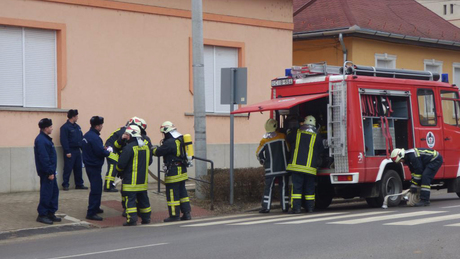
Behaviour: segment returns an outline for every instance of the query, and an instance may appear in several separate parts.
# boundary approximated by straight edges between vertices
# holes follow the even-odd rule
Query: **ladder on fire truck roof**
[[[291,70],[291,74],[293,78],[300,78],[317,75],[343,75],[344,69],[345,66],[345,75],[357,75],[379,77],[422,80],[438,81],[441,76],[437,73],[433,73],[429,71],[422,71],[402,69],[392,69],[368,66],[355,65],[347,61],[343,67],[337,66],[331,66],[325,62],[306,64],[302,66],[293,66]]]

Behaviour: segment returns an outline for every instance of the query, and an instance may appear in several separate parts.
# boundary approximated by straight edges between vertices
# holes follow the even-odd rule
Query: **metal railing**
[[[214,210],[214,162],[210,160],[203,158],[195,157],[194,155],[193,159],[194,159],[210,163],[211,165],[211,177],[210,181],[206,181],[202,179],[192,178],[194,177],[187,177],[190,179],[200,182],[210,184],[210,190],[211,210]],[[161,191],[161,183],[166,184],[161,180],[160,173],[165,171],[161,170],[161,157],[157,157],[157,162],[158,160],[157,167],[157,178],[156,178],[158,185],[158,193],[162,192]]]

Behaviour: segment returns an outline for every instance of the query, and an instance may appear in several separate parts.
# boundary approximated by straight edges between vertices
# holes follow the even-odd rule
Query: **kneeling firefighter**
[[[188,162],[185,150],[184,137],[176,129],[172,122],[166,121],[160,126],[160,130],[164,135],[161,146],[153,148],[153,155],[158,157],[163,156],[165,172],[166,195],[169,213],[169,217],[163,220],[167,222],[191,219],[191,209],[190,202],[185,185],[185,181],[188,180],[187,170]],[[184,213],[180,218],[180,212]]]
[[[265,185],[262,202],[262,208],[258,213],[269,213],[271,206],[273,187],[276,179],[278,182],[280,193],[280,201],[283,212],[288,212],[289,198],[287,194],[288,190],[289,178],[288,174],[286,170],[287,164],[287,159],[289,150],[285,140],[285,134],[277,132],[278,124],[276,120],[270,118],[266,121],[265,126],[266,133],[261,141],[259,146],[256,151],[256,155],[261,165],[263,165],[265,169]]]
[[[407,150],[396,148],[391,153],[391,158],[393,162],[398,163],[402,162],[408,166],[411,172],[412,177],[410,191],[412,193],[417,193],[420,188],[420,201],[413,206],[419,207],[422,206],[430,206],[430,192],[431,188],[430,184],[443,162],[442,156],[435,150],[424,148],[415,148]]]
[[[142,219],[142,224],[146,224],[150,223],[151,208],[147,193],[148,183],[148,165],[151,165],[152,161],[152,156],[150,148],[144,141],[141,135],[141,129],[135,125],[129,125],[126,129],[122,139],[126,139],[126,144],[120,156],[116,167],[122,176],[122,193],[125,203],[127,218],[127,222],[122,225],[127,226],[132,226],[137,224],[138,213]]]

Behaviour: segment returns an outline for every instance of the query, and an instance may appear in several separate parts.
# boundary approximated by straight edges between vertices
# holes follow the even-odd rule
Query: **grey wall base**
[[[0,193],[4,193],[30,191],[38,191],[40,188],[40,182],[35,168],[33,147],[20,147],[16,148],[0,148]],[[235,168],[254,167],[260,166],[256,158],[255,154],[258,144],[236,144],[235,147],[234,162]],[[215,168],[229,168],[230,162],[230,148],[229,144],[209,144],[207,147],[208,159],[213,160]],[[60,188],[62,183],[63,165],[63,156],[61,147],[57,147],[58,164],[57,169],[58,173],[57,177],[57,181]],[[158,159],[154,158],[153,162],[149,169],[157,176],[157,167]],[[187,170],[190,177],[195,177],[195,167],[192,167]],[[84,168],[83,175],[85,185],[89,187],[89,182]],[[72,172],[70,179],[70,189],[75,187]],[[101,173],[103,178],[107,168],[105,163]],[[161,177],[163,180],[164,176],[162,173]]]

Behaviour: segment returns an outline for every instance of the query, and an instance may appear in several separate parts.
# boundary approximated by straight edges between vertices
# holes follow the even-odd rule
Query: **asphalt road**
[[[432,194],[432,203],[430,207],[416,208],[402,206],[388,209],[371,209],[362,201],[333,204],[329,209],[309,214],[289,215],[278,212],[263,215],[254,213],[209,219],[200,219],[174,224],[157,224],[145,226],[111,228],[45,235],[9,240],[0,243],[0,258],[37,258],[41,259],[76,258],[90,259],[103,258],[117,259],[172,258],[188,259],[197,258],[385,258],[460,258],[460,252],[460,199],[454,194],[445,193]]]

